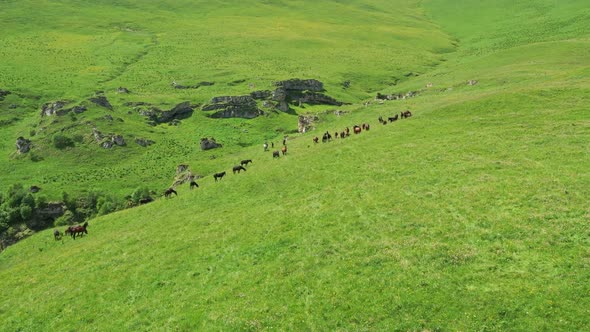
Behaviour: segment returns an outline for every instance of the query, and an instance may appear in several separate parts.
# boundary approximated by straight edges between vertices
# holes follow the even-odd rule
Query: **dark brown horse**
[[[353,128],[354,133],[357,134],[361,133],[362,130],[360,126],[356,125]]]
[[[194,180],[190,182],[190,188],[191,190],[195,188],[195,187],[198,188],[199,186]]]
[[[313,142],[316,143],[318,143],[319,139],[317,136],[313,138]]]
[[[172,188],[168,188],[164,193],[164,196],[167,198],[171,197],[172,194],[178,195],[176,191]]]
[[[412,116],[412,113],[408,110],[405,111],[400,113],[401,114],[401,118],[408,118]]]
[[[283,146],[281,149],[282,154],[285,155],[287,154],[287,147],[288,146],[284,145]]]
[[[222,179],[226,174],[225,170],[224,172],[215,173],[214,175],[213,175],[216,182],[219,180],[217,179]]]
[[[66,234],[68,234],[68,232],[75,241],[76,236],[83,236],[83,234],[88,234],[87,230],[88,224],[88,222],[86,222],[82,225],[71,226],[66,230]]]
[[[248,159],[249,160],[243,160],[239,163],[241,164],[239,165],[246,166],[250,163],[252,163],[252,160]]]
[[[56,229],[55,229],[53,233],[54,234],[54,238],[56,241],[61,239],[62,237],[62,235],[60,231]]]
[[[139,200],[139,203],[140,205],[149,203],[153,201],[153,198],[149,197],[144,197]]]
[[[397,113],[396,115],[392,117],[388,117],[388,121],[391,122],[397,121],[398,120],[398,116],[399,116]]]
[[[232,168],[233,174],[236,174],[236,172],[239,174],[241,170],[246,171],[246,170],[243,166],[239,165],[237,165]]]
[[[280,152],[278,151],[273,151],[272,156],[273,154],[273,159],[276,158],[280,158]]]

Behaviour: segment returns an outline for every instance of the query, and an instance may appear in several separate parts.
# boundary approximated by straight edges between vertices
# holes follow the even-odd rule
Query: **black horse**
[[[252,163],[252,160],[248,159],[249,160],[243,160],[239,163],[241,164],[239,165],[246,166],[250,163]]]
[[[280,152],[278,151],[273,151],[273,159],[276,158],[280,158]]]
[[[399,116],[397,113],[396,115],[392,117],[388,117],[388,121],[391,122],[397,121],[398,120],[398,116]]]
[[[239,165],[235,166],[234,165],[233,170],[232,168],[234,174],[239,173],[243,170],[243,171],[247,171],[246,170],[243,166]]]
[[[213,175],[216,182],[217,182],[218,179],[222,179],[226,174],[225,170],[224,172],[216,173]]]
[[[62,237],[62,235],[60,231],[56,229],[55,229],[53,233],[54,234],[54,238],[56,241],[61,239]]]
[[[172,188],[167,189],[164,193],[164,196],[167,198],[171,197],[172,194],[178,195],[176,191]]]
[[[198,188],[199,186],[194,180],[190,182],[190,189],[194,189],[196,187]]]

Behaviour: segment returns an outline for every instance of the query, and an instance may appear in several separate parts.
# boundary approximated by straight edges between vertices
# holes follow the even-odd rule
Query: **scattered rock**
[[[111,137],[111,141],[115,144],[119,146],[125,146],[126,144],[126,143],[122,135],[114,135]]]
[[[478,84],[478,81],[476,80],[469,80],[467,83],[467,85],[473,86],[474,85]]]
[[[106,141],[101,144],[101,146],[102,148],[109,149],[113,147],[114,143],[111,141]]]
[[[151,146],[149,145],[155,144],[155,142],[151,140],[142,138],[136,138],[134,142],[143,147]]]
[[[113,121],[113,119],[112,115],[108,114],[106,115],[102,118],[108,121]]]
[[[34,185],[30,187],[29,190],[32,193],[36,193],[40,191],[42,189],[39,187]]]
[[[89,100],[97,105],[108,109],[112,111],[113,109],[112,105],[110,103],[107,99],[106,97],[101,95],[102,96],[98,96],[90,98],[89,99]]]
[[[319,120],[318,116],[312,115],[306,115],[308,116],[299,115],[298,118],[298,132],[300,133],[304,133],[310,130],[311,129],[314,122]]]
[[[127,88],[123,87],[119,87],[117,90],[117,94],[118,93],[122,94],[120,93],[126,94],[130,93],[130,92]]]
[[[63,107],[69,102],[67,101],[54,101],[56,102],[51,102],[43,104],[41,108],[41,116],[43,116],[62,115],[63,114],[58,114],[59,111],[63,109]]]
[[[95,141],[99,142],[102,141],[104,137],[100,131],[95,127],[93,129],[93,134]]]
[[[31,149],[32,143],[31,141],[21,136],[22,137],[18,137],[16,141],[16,148],[19,154],[27,153]]]
[[[344,89],[348,89],[350,86],[351,83],[348,79],[346,82],[345,80],[342,84],[342,85]]]
[[[377,100],[401,100],[417,96],[419,92],[417,91],[410,91],[406,93],[393,94],[387,95],[379,93],[378,92],[375,98]]]
[[[16,109],[18,106],[19,105],[13,104],[12,104],[7,108],[12,109]]]
[[[426,88],[430,88],[433,87],[433,83],[430,82],[426,84]]]
[[[201,138],[200,145],[201,149],[204,150],[208,150],[216,148],[222,147],[222,145],[216,142],[214,138]]]

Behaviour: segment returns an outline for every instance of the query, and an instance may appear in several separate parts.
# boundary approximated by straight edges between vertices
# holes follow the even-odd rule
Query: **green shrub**
[[[64,135],[60,134],[56,134],[53,138],[53,142],[54,146],[58,149],[63,149],[74,146],[74,141],[70,138]]]

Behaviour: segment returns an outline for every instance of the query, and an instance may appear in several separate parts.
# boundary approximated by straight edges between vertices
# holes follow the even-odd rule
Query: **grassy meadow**
[[[178,187],[178,196],[90,220],[88,236],[55,242],[51,230],[40,232],[0,253],[0,331],[236,330],[387,331],[582,331],[590,329],[590,209],[590,123],[588,107],[590,103],[590,12],[583,1],[502,1],[485,4],[475,1],[361,1],[350,2],[178,2],[168,5],[100,1],[79,9],[79,2],[48,2],[41,25],[29,20],[34,2],[2,2],[2,31],[12,31],[0,43],[16,43],[23,47],[1,47],[0,64],[0,88],[21,91],[22,95],[9,95],[2,104],[2,119],[9,119],[1,132],[3,182],[52,179],[47,195],[93,187],[123,195],[144,182],[160,190],[171,183],[176,165],[186,163],[205,178],[198,180],[200,188]],[[328,94],[352,102],[339,117],[328,107],[296,108],[296,113],[317,113],[320,118],[315,131],[294,135],[296,115],[279,113],[252,120],[214,120],[197,113],[177,126],[147,126],[138,114],[130,114],[121,106],[129,98],[172,106],[179,101],[206,102],[212,95],[248,93],[250,83],[267,88],[273,80],[294,77],[324,80]],[[48,98],[82,100],[103,89],[123,121],[102,124],[104,131],[126,130],[158,141],[154,146],[103,151],[87,143],[62,152],[48,147],[38,163],[12,154],[14,138],[36,125],[52,132],[69,125],[76,130],[100,123],[105,111],[94,107],[74,120],[66,117],[54,124],[40,123],[38,107]],[[38,26],[66,40],[62,46],[72,61],[38,70],[17,68],[27,53],[40,66]],[[312,144],[312,136],[366,122],[371,130],[327,143]],[[289,135],[287,155],[275,160],[259,144],[266,138],[277,144],[285,133]],[[373,93],[396,93],[420,89],[420,95],[405,100],[376,102]],[[180,92],[170,88],[170,80],[182,82],[216,81],[213,86]],[[225,143],[223,150],[199,151],[198,137],[213,136]],[[376,120],[408,109],[414,116],[381,126]],[[34,84],[61,75],[72,80],[75,89],[62,82],[46,89]],[[246,172],[231,175],[231,167],[243,159],[254,159]],[[230,174],[215,184],[210,174],[225,170]],[[17,42],[27,30],[33,40],[29,46]],[[135,92],[124,96],[113,93],[118,85]],[[18,102],[24,109],[8,110],[5,105]],[[351,89],[341,89],[343,80],[351,80]],[[38,145],[48,138],[39,133]],[[92,66],[106,67],[93,73]]]

